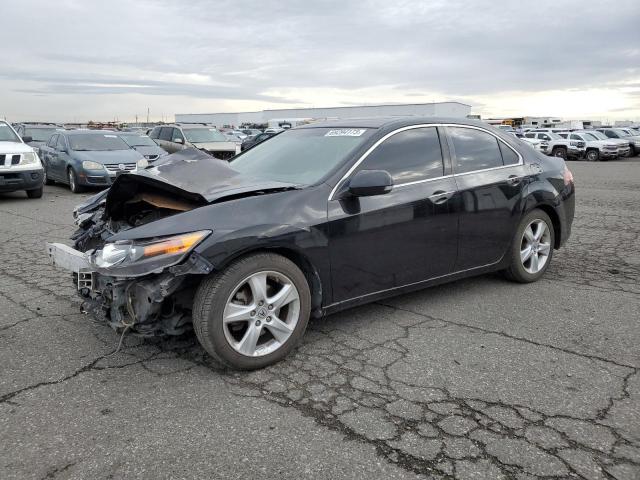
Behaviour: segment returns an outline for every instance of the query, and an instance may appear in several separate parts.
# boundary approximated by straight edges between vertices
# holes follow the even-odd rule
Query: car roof
[[[84,135],[90,134],[91,135],[106,135],[104,134],[113,135],[117,135],[119,132],[108,130],[82,130],[67,130],[60,132],[71,136],[83,134]]]
[[[294,127],[296,129],[319,128],[403,128],[401,127],[421,124],[456,124],[481,127],[486,128],[491,126],[481,121],[463,118],[437,117],[405,116],[403,117],[376,117],[354,118],[343,119],[315,122],[310,124]]]

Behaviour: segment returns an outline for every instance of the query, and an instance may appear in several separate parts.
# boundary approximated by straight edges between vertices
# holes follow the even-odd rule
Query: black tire
[[[552,151],[552,156],[562,158],[567,161],[567,149],[563,147],[554,147]]]
[[[70,188],[71,192],[76,193],[80,193],[84,191],[84,187],[83,187],[77,183],[77,176],[74,169],[70,166],[67,170],[67,175]]]
[[[50,179],[49,175],[47,173],[47,167],[45,166],[43,171],[44,179],[44,184],[47,185],[52,185],[55,183],[54,180]]]
[[[630,148],[630,150],[629,157],[633,157],[638,155],[638,150],[635,146],[631,145]]]
[[[595,149],[591,149],[586,152],[586,159],[589,161],[598,161],[600,160],[600,156],[599,151]]]
[[[555,240],[555,233],[552,221],[548,215],[543,211],[539,209],[534,209],[523,217],[517,229],[508,252],[510,263],[509,267],[503,271],[504,275],[510,280],[520,283],[530,283],[539,280],[545,273],[552,260],[553,254],[553,248]],[[526,270],[521,260],[520,253],[525,229],[535,220],[541,220],[545,222],[550,233],[550,243],[551,247],[546,262],[539,272],[532,274]]]
[[[25,191],[28,197],[28,198],[32,199],[41,198],[43,195],[43,188],[42,186],[39,188]]]
[[[195,294],[192,314],[194,330],[201,345],[213,358],[225,366],[242,370],[254,370],[276,363],[285,357],[295,348],[302,338],[308,324],[311,306],[311,295],[308,282],[304,274],[293,262],[279,255],[270,253],[259,253],[247,256],[235,261],[222,272],[211,274],[201,282]],[[261,271],[275,271],[287,276],[297,288],[300,301],[300,311],[297,323],[287,341],[275,351],[262,356],[249,356],[239,353],[230,345],[225,336],[222,318],[227,301],[237,286],[248,276]]]

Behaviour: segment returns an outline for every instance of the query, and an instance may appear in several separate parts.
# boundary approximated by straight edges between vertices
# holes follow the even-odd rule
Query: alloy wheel
[[[292,281],[286,276],[281,273],[273,271],[261,271],[251,275],[238,284],[227,301],[223,314],[223,328],[225,337],[230,346],[237,352],[243,355],[253,357],[263,356],[274,352],[284,345],[288,340],[293,332],[300,317],[300,297],[297,289]]]
[[[521,240],[520,255],[521,261],[524,268],[529,274],[535,274],[541,271],[545,266],[549,258],[551,250],[551,233],[546,221],[539,219],[534,219],[525,229]]]
[[[68,170],[68,174],[70,189],[73,192],[75,192],[76,188],[75,180],[75,176],[73,171],[74,170],[70,169]]]

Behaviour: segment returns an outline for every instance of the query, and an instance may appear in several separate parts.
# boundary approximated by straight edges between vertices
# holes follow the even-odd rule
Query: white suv
[[[35,150],[23,142],[11,125],[4,121],[0,121],[0,192],[9,192],[25,190],[29,198],[42,198],[43,190],[44,171],[41,162]]]
[[[570,140],[582,141],[586,144],[585,158],[590,161],[595,161],[612,159],[616,159],[618,156],[618,145],[610,140],[603,140],[599,139],[588,131],[574,131],[572,132],[561,132],[559,135]]]

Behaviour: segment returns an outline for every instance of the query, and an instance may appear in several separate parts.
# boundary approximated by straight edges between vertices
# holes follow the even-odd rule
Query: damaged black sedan
[[[181,334],[193,328],[204,349],[222,363],[240,369],[260,368],[284,358],[299,342],[310,319],[393,295],[491,271],[503,271],[508,278],[523,283],[539,280],[549,265],[554,251],[569,238],[574,211],[574,183],[563,159],[543,156],[494,128],[472,120],[400,119],[369,119],[320,123],[292,129],[235,157],[230,163],[191,148],[159,159],[152,167],[118,177],[111,188],[77,207],[73,214],[79,227],[73,237],[74,248],[60,244],[47,244],[53,263],[72,271],[86,310],[103,317],[115,330],[148,336]]]

